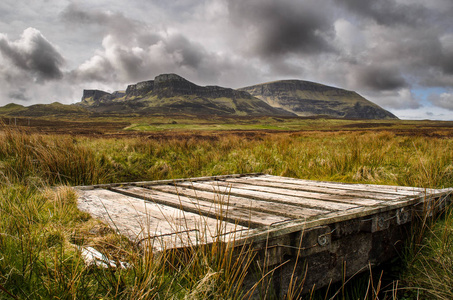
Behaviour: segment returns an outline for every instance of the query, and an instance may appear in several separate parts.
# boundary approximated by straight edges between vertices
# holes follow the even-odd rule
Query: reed
[[[68,299],[184,299],[216,298],[239,299],[252,295],[240,289],[254,255],[246,247],[237,252],[229,251],[232,241],[220,241],[210,246],[190,247],[182,252],[164,251],[157,256],[150,250],[144,251],[76,208],[76,194],[67,186],[77,185],[255,172],[309,179],[416,186],[439,188],[451,187],[453,180],[453,142],[449,139],[398,136],[389,132],[309,132],[266,134],[249,137],[227,134],[196,137],[189,135],[163,139],[90,139],[81,137],[32,134],[3,126],[0,136],[0,298],[37,299],[57,298]],[[402,293],[419,289],[427,295],[441,299],[451,298],[452,270],[451,236],[453,215],[449,214],[435,224],[424,224],[425,232],[407,253],[408,270],[398,288]],[[112,259],[128,261],[132,267],[127,269],[88,267],[82,261],[77,246],[95,246]],[[348,291],[350,283],[345,282],[340,293],[345,299],[359,294],[361,298],[378,299],[379,292],[389,288],[381,286],[378,274],[376,281],[365,279],[358,291]],[[303,282],[294,277],[287,299],[298,299]],[[272,292],[266,290],[266,279],[273,270],[263,270],[260,281],[267,297],[272,298]],[[316,297],[329,299],[326,293]]]

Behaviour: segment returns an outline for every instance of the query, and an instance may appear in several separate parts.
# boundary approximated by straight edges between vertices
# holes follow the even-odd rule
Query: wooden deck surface
[[[187,246],[191,244],[210,243],[219,237],[240,240],[248,239],[257,240],[341,221],[397,210],[392,218],[397,218],[399,222],[407,222],[409,207],[421,203],[430,204],[430,198],[442,201],[442,197],[451,193],[451,189],[438,190],[410,187],[336,183],[306,180],[259,174],[249,174],[199,178],[78,187],[79,195],[79,208],[108,223],[120,232],[136,242],[151,241],[156,249]]]

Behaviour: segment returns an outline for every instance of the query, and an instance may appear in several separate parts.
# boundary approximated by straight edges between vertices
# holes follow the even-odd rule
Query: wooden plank
[[[257,227],[268,226],[272,224],[288,220],[289,218],[251,210],[233,206],[222,205],[202,200],[177,195],[139,187],[126,187],[122,188],[111,188],[115,191],[123,194],[174,207],[194,213],[202,214],[216,219],[223,220],[249,227],[255,228]]]
[[[97,202],[97,206],[101,208],[102,214],[108,213],[110,209],[113,209],[120,206],[125,215],[136,213],[147,213],[147,218],[151,218],[156,221],[159,226],[163,226],[163,228],[174,230],[176,227],[192,225],[190,228],[183,228],[186,229],[191,229],[199,225],[198,221],[200,220],[214,228],[218,226],[219,220],[184,211],[176,208],[146,201],[107,190],[102,189],[98,190],[94,190],[87,195],[81,196],[86,199],[89,198]],[[236,224],[228,224],[230,230],[231,229],[238,227]],[[108,201],[112,206],[105,205],[103,201]],[[168,230],[162,233],[168,233]],[[229,222],[222,221],[226,224]],[[243,227],[239,226],[242,229]]]
[[[209,182],[202,182],[204,183],[216,186],[222,186],[234,188],[265,192],[275,194],[293,196],[319,200],[333,202],[355,204],[355,205],[372,206],[382,203],[382,201],[371,199],[355,197],[341,195],[337,195],[325,193],[317,193],[287,189],[278,187],[279,188],[264,186],[266,185],[257,185],[240,183],[219,181],[213,181]]]
[[[224,194],[251,198],[266,201],[295,205],[303,207],[334,211],[338,211],[345,210],[357,207],[357,205],[342,203],[332,202],[306,198],[274,194],[265,192],[253,191],[242,189],[233,188],[217,186],[198,182],[181,182],[175,184],[179,186],[190,187],[201,190],[218,192]]]
[[[401,186],[391,185],[368,184],[354,183],[346,183],[336,182],[320,181],[300,179],[284,177],[269,175],[258,175],[254,176],[242,176],[245,177],[254,177],[258,178],[273,177],[284,178],[298,180],[302,180],[315,183],[318,182],[322,184],[327,183],[333,184],[337,184],[349,186],[355,186],[358,188],[368,190],[372,190],[376,189],[377,192],[394,193],[399,193],[403,194],[406,193],[410,196],[414,194],[423,194],[427,193],[431,194],[436,193],[442,193],[443,189],[432,189],[420,187]],[[226,179],[227,178],[222,178],[218,180]]]
[[[145,186],[158,185],[171,184],[176,182],[189,181],[197,181],[216,180],[220,180],[228,178],[234,178],[255,176],[259,176],[266,175],[263,173],[246,173],[244,174],[238,174],[222,175],[210,176],[191,178],[185,178],[169,179],[150,181],[127,182],[102,184],[82,186],[75,186],[74,188],[78,190],[84,190],[103,189],[107,189],[112,187],[133,186]]]
[[[309,208],[304,208],[292,205],[272,202],[263,201],[242,197],[211,192],[196,190],[192,188],[174,186],[172,185],[156,185],[149,188],[169,193],[173,193],[197,199],[202,199],[208,201],[215,202],[228,203],[229,205],[268,213],[294,219],[309,217],[329,212],[326,210],[315,209]]]
[[[425,189],[409,187],[392,186],[359,184],[337,183],[333,182],[313,181],[311,180],[297,179],[268,175],[252,177],[257,180],[270,181],[276,182],[289,183],[319,187],[324,187],[336,189],[340,189],[360,191],[368,191],[378,193],[392,194],[396,195],[407,196],[416,196],[425,191]]]
[[[321,193],[329,194],[334,195],[351,196],[362,198],[378,200],[383,201],[394,200],[401,197],[407,197],[404,196],[386,193],[381,193],[365,191],[350,190],[327,188],[327,187],[304,185],[292,183],[277,182],[270,180],[256,180],[256,177],[245,178],[223,179],[221,181],[227,182],[248,184],[252,185],[261,186],[275,187],[282,188],[289,190],[303,191]]]
[[[156,246],[161,248],[167,246],[173,247],[188,246],[198,243],[210,243],[217,235],[224,235],[229,232],[236,232],[239,230],[247,230],[247,228],[239,225],[230,223],[183,211],[175,208],[148,202],[103,189],[99,189],[86,192],[81,194],[78,200],[78,208],[89,213],[93,216],[106,222],[112,227],[135,242],[152,237],[156,237]]]

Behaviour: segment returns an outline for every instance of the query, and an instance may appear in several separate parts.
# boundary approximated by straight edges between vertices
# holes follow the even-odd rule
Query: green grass
[[[240,173],[259,172],[308,179],[444,188],[453,186],[453,140],[446,138],[401,136],[391,132],[336,132],[305,131],[301,132],[262,133],[252,136],[214,132],[204,135],[181,132],[168,133],[165,139],[121,138],[93,138],[59,135],[30,134],[3,126],[0,137],[0,298],[11,298],[8,293],[20,299],[140,299],[157,298],[164,299],[241,298],[247,293],[239,288],[244,275],[242,267],[249,265],[252,257],[247,248],[240,255],[227,251],[224,244],[187,250],[183,253],[171,251],[156,257],[149,252],[142,252],[127,240],[76,208],[75,193],[66,186],[116,182],[136,181]],[[451,296],[451,275],[453,217],[449,214],[432,226],[424,226],[428,233],[411,244],[406,258],[408,269],[400,279],[401,299],[414,299],[421,288],[424,295],[446,299]],[[133,264],[133,268],[123,270],[88,267],[83,264],[76,246],[94,246],[117,260],[123,260]],[[373,298],[373,290],[368,286],[369,280],[365,279],[364,283],[355,283],[344,299]],[[179,118],[176,123],[167,126],[181,126]],[[335,120],[329,126],[339,126]],[[316,123],[324,120],[308,120]]]
[[[387,120],[348,120],[340,119],[292,117],[226,117],[212,116],[208,117],[178,116],[149,116],[126,118],[120,116],[99,118],[99,120],[124,121],[131,122],[131,125],[124,129],[144,132],[163,131],[169,132],[174,131],[192,131],[209,132],[233,130],[247,131],[264,131],[268,130],[283,131],[365,131],[374,131],[378,132],[385,131],[393,132],[400,135],[416,135],[450,136],[453,126],[453,122],[427,121]]]
[[[11,103],[1,107],[0,108],[0,114],[2,114],[18,112],[24,109],[24,106],[13,103]]]
[[[277,118],[267,117],[243,118],[239,117],[233,118],[217,118],[209,119],[187,118],[181,116],[172,118],[154,117],[136,119],[139,123],[134,123],[125,130],[152,131],[158,130],[169,131],[176,130],[180,131],[191,130],[196,131],[239,130],[280,130],[284,131],[293,130],[298,130],[320,128],[328,129],[350,123],[350,121],[331,119],[317,119]]]
[[[390,133],[316,133],[286,133],[248,138],[235,135],[210,136],[206,138],[187,135],[175,135],[164,140],[122,139],[102,139],[86,140],[82,143],[88,148],[97,149],[98,156],[102,156],[102,162],[106,168],[113,168],[114,172],[109,172],[112,181],[126,181],[149,180],[241,173],[261,172],[278,175],[312,179],[428,187],[446,187],[452,184],[453,172],[452,168],[453,152],[453,142],[447,139],[428,139],[420,137],[398,137]]]
[[[124,130],[145,131],[170,131],[174,130],[183,131],[187,130],[202,131],[206,131],[219,130],[223,131],[232,130],[291,130],[294,128],[289,125],[281,125],[268,123],[252,124],[206,124],[202,125],[192,124],[180,124],[175,121],[171,121],[167,124],[151,124],[143,123],[133,124],[125,128]]]
[[[403,282],[406,286],[400,293],[409,298],[419,297],[421,299],[453,299],[453,211],[450,207],[436,222],[433,222],[424,227],[424,233],[418,239],[414,238],[407,254],[407,268],[403,275]]]

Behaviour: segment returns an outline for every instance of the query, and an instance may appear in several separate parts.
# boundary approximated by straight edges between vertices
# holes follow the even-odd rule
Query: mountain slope
[[[141,82],[133,85],[128,86],[125,92],[116,92],[112,94],[97,90],[85,90],[80,105],[90,110],[97,112],[126,112],[204,115],[257,116],[296,116],[294,114],[282,109],[275,108],[246,92],[215,86],[199,86],[175,74],[165,74],[157,76],[154,80]]]
[[[76,105],[67,105],[57,102],[49,104],[37,104],[26,107],[16,104],[12,103],[2,107],[0,107],[0,115],[5,116],[15,116],[30,117],[53,116],[81,115],[86,115],[90,113],[84,108]]]
[[[1,107],[0,108],[0,115],[13,115],[25,110],[27,109],[24,106],[13,103],[11,103]]]
[[[397,119],[397,117],[391,113],[359,95],[355,92],[324,85],[312,82],[299,80],[282,80],[245,87],[237,90],[245,91],[269,104],[269,105],[287,110],[301,116],[327,115],[331,117],[353,119]]]

